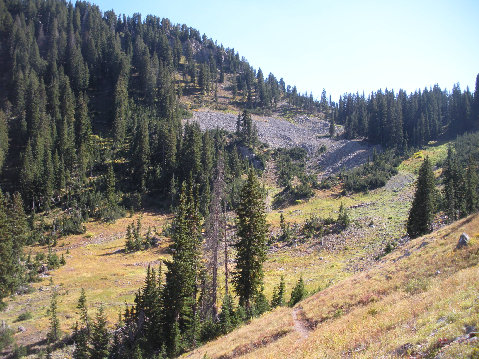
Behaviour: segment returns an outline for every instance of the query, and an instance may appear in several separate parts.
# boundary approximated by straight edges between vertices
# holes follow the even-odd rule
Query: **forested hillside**
[[[455,84],[450,92],[437,86],[412,93],[379,90],[369,95],[345,94],[335,103],[323,89],[319,99],[251,66],[234,48],[225,47],[193,28],[157,16],[119,15],[87,2],[72,3],[59,0],[0,0],[0,310],[5,310],[15,294],[30,296],[36,287],[26,284],[51,279],[49,285],[36,286],[49,295],[48,326],[34,328],[45,337],[28,347],[30,355],[70,347],[74,358],[155,358],[174,357],[222,335],[273,308],[286,305],[286,290],[292,307],[306,296],[309,278],[298,276],[295,257],[313,251],[309,274],[320,267],[322,279],[315,279],[313,292],[377,260],[411,238],[431,232],[433,228],[464,217],[479,210],[479,134],[471,133],[479,129],[479,74],[474,93]],[[77,275],[83,285],[90,285],[90,274],[106,273],[95,281],[123,289],[111,295],[94,293],[97,318],[89,318],[87,300],[91,294],[82,289],[80,299],[72,305],[70,295],[80,289],[76,283],[59,291],[50,272],[65,269],[57,278],[65,282]],[[77,309],[77,316],[61,317],[72,326],[63,337],[57,315],[59,295],[70,300],[63,313]],[[266,283],[263,266],[273,252],[287,277],[268,274],[278,282]],[[121,313],[112,333],[111,315],[102,303],[117,305],[121,300]],[[11,329],[0,326],[0,351],[11,344]],[[139,287],[134,266],[146,267],[146,278]],[[41,323],[46,314],[36,307],[30,315]],[[103,262],[117,266],[118,273],[102,267]],[[421,166],[416,191],[411,186]],[[134,272],[135,280],[120,281]],[[389,200],[399,206],[390,212]],[[325,264],[323,250],[332,262]],[[414,195],[413,209],[406,218]],[[32,304],[23,301],[23,310]],[[204,116],[192,115],[200,109]],[[381,190],[393,178],[392,185]]]
[[[402,148],[422,146],[429,141],[436,140],[440,138],[451,138],[468,131],[474,131],[479,129],[479,75],[477,76],[474,95],[468,88],[461,93],[460,84],[454,84],[451,92],[442,89],[437,85],[432,88],[409,94],[400,89],[397,93],[392,90],[379,91],[372,93],[367,97],[363,94],[346,94],[341,97],[333,115],[337,122],[345,125],[345,137],[350,138],[366,138],[369,142],[382,145],[386,147]]]

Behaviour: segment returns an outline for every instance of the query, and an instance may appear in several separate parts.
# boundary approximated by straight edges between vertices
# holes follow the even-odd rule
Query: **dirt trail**
[[[292,316],[294,324],[294,328],[296,332],[297,332],[301,335],[302,339],[306,339],[309,335],[312,329],[305,317],[302,307],[295,307],[292,312]]]

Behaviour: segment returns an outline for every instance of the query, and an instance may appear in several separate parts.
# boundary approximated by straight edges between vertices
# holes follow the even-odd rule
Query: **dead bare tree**
[[[205,281],[203,297],[203,311],[204,318],[216,318],[218,312],[217,301],[218,277],[218,258],[220,243],[223,238],[223,233],[225,229],[225,217],[222,210],[222,204],[224,196],[225,187],[224,176],[224,164],[223,157],[220,152],[218,158],[215,177],[213,183],[212,197],[209,210],[209,215],[206,221],[205,230],[204,252],[207,274]]]

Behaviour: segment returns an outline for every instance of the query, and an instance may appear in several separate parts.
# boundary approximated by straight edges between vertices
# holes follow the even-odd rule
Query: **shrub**
[[[15,346],[13,354],[13,358],[18,359],[16,358],[21,358],[27,356],[28,352],[28,351],[26,347],[22,345],[18,346],[15,343]]]
[[[378,156],[375,156],[375,160],[371,163],[369,162],[345,173],[341,176],[344,182],[344,190],[351,192],[362,192],[375,189],[384,186],[390,178],[398,173],[397,167],[401,161],[401,157],[392,151],[387,151]]]
[[[338,225],[344,229],[348,227],[350,223],[350,220],[348,212],[345,208],[343,204],[344,203],[341,203],[337,220]]]
[[[284,189],[274,197],[273,206],[277,208],[296,202],[295,201],[308,199],[314,196],[313,188],[316,184],[312,176],[301,175],[299,179],[301,184],[294,186],[289,182]]]
[[[60,267],[61,265],[60,259],[56,253],[51,250],[51,248],[50,247],[49,252],[47,258],[47,263],[49,268],[51,269],[55,269]]]
[[[18,318],[14,321],[17,322],[28,320],[32,318],[32,316],[31,312],[27,311],[27,312],[22,313],[17,317]]]
[[[426,278],[414,278],[410,280],[406,283],[405,290],[407,293],[412,295],[421,293],[422,292],[426,291],[429,286],[429,280]]]
[[[392,252],[396,247],[397,246],[395,242],[390,241],[390,242],[387,243],[384,250],[385,255],[386,255]]]

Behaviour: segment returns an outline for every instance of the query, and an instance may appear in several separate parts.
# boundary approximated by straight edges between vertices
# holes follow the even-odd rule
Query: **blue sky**
[[[117,13],[131,15],[136,12],[170,18],[173,23],[187,24],[227,47],[234,48],[256,68],[261,67],[266,76],[271,71],[278,79],[283,77],[287,84],[296,85],[301,92],[311,91],[315,97],[319,97],[323,88],[336,99],[345,92],[369,92],[380,88],[414,90],[439,84],[443,88],[451,89],[454,83],[459,82],[464,90],[468,86],[474,90],[476,76],[479,72],[479,0],[398,0],[394,1],[312,0],[223,0],[149,0],[138,2],[122,0],[92,0],[104,11],[112,9]]]

